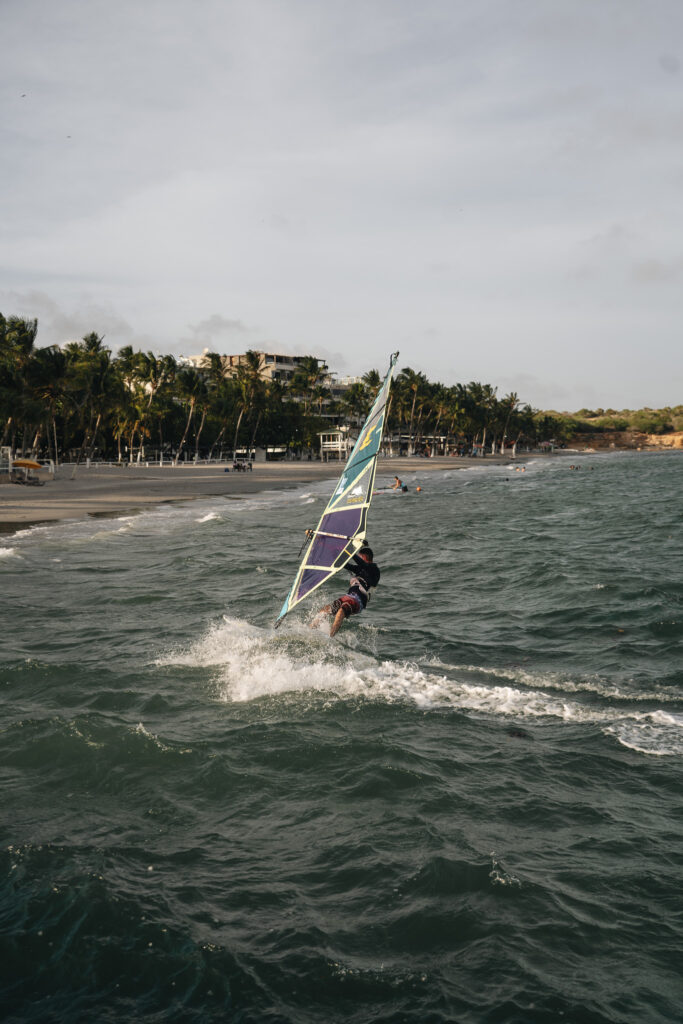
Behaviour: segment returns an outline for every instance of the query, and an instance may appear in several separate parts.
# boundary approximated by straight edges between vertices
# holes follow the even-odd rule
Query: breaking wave
[[[325,633],[294,622],[279,633],[227,616],[187,648],[175,651],[156,660],[158,666],[178,665],[209,670],[218,700],[237,703],[304,694],[339,700],[357,699],[407,704],[426,712],[448,711],[499,717],[519,721],[544,720],[595,727],[635,752],[657,755],[683,754],[683,709],[642,708],[642,702],[682,705],[672,693],[627,692],[598,679],[577,680],[513,669],[505,671],[439,662],[421,666],[417,663],[382,660],[353,648],[353,642],[331,641]]]

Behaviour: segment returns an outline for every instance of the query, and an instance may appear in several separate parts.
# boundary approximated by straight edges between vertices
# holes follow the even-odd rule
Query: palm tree
[[[415,407],[420,391],[424,389],[428,382],[426,377],[423,373],[414,371],[410,367],[405,367],[398,376],[397,381],[399,388],[404,389],[412,395],[409,429],[409,454],[414,454],[415,449],[413,431],[413,426]]]
[[[177,371],[177,364],[175,358],[171,355],[158,356],[151,352],[139,353],[135,373],[137,381],[147,395],[143,417],[147,434],[151,434],[151,423],[153,416],[153,403],[160,401],[162,395],[174,382]],[[160,415],[158,422],[160,441],[160,456],[163,460],[163,435]]]
[[[176,359],[171,355],[157,356],[151,352],[139,354],[136,370],[138,380],[141,382],[148,396],[146,409],[148,416],[153,403],[159,391],[167,384],[174,380],[177,369]]]
[[[54,447],[54,462],[56,467],[59,463],[56,418],[57,410],[61,405],[65,413],[67,389],[67,355],[57,345],[36,350],[26,369],[26,376],[28,387],[32,395],[41,403],[46,420],[52,428],[52,439]]]
[[[505,414],[505,419],[503,427],[501,443],[501,454],[504,454],[508,428],[512,414],[515,412],[519,404],[519,399],[517,393],[512,392],[503,398],[500,404]]]
[[[317,404],[318,410],[318,416],[322,417],[322,410],[324,402],[331,397],[331,392],[329,388],[322,384],[317,384],[313,390],[312,397]]]
[[[357,381],[349,386],[342,396],[341,401],[342,406],[346,411],[349,418],[357,425],[364,419],[367,414],[368,405],[367,394],[364,385]]]
[[[222,379],[222,380],[214,385],[211,392],[213,416],[217,419],[220,425],[220,429],[213,442],[209,454],[209,459],[213,458],[214,451],[220,444],[229,426],[233,421],[234,416],[239,400],[239,394],[235,378]]]
[[[373,402],[380,389],[382,383],[382,379],[379,373],[376,369],[371,369],[362,376],[362,382]]]
[[[27,368],[33,356],[39,321],[12,316],[6,318],[0,314],[0,409],[4,424],[0,443],[5,444],[9,436],[11,451],[15,451],[18,426],[23,422],[22,439],[22,453],[25,446],[26,424],[26,416],[33,416],[36,412],[26,380]]]
[[[436,414],[436,419],[433,428],[433,432],[436,445],[436,438],[441,420],[447,416],[450,410],[450,397],[448,389],[439,384],[436,388],[433,398],[433,408]],[[444,445],[444,455],[446,450]]]
[[[141,353],[136,351],[129,345],[121,348],[117,354],[116,361],[118,368],[124,382],[132,392],[139,377],[140,359]]]
[[[202,376],[194,368],[186,368],[177,373],[176,382],[181,400],[187,406],[188,414],[183,435],[176,454],[174,465],[177,465],[185,443],[189,429],[197,404],[205,401],[208,391],[206,384]],[[201,423],[203,428],[204,416]]]
[[[327,371],[325,367],[317,358],[307,356],[301,358],[294,374],[290,382],[290,388],[293,392],[303,395],[304,413],[308,413],[313,394],[317,386],[322,385],[327,378]]]
[[[495,420],[497,405],[497,399],[496,397],[497,389],[488,384],[483,386],[482,392],[483,396],[483,414],[484,426],[482,446],[482,454],[485,454],[486,436],[487,427]]]
[[[451,437],[462,436],[465,429],[466,417],[466,397],[462,385],[458,384],[447,389],[447,404],[448,406],[446,414],[449,419],[447,430],[447,445]]]
[[[496,397],[497,388],[477,382],[470,382],[466,389],[468,412],[472,421],[476,434],[474,439],[478,438],[480,433],[482,437],[482,456],[485,450],[487,431],[494,416],[497,404]]]
[[[261,359],[261,353],[253,350],[248,350],[245,357],[245,362],[240,364],[237,369],[236,380],[241,402],[240,412],[236,424],[233,447],[233,458],[236,458],[237,445],[240,426],[245,413],[249,413],[256,402],[261,399],[263,391],[263,367]],[[253,433],[255,437],[255,428]]]
[[[103,338],[92,332],[84,337],[81,342],[72,342],[65,347],[74,406],[80,415],[82,432],[82,439],[77,459],[73,469],[72,480],[75,476],[76,470],[86,450],[92,453],[94,437],[99,429],[106,403],[106,396],[113,391],[113,374],[110,350],[103,347]]]

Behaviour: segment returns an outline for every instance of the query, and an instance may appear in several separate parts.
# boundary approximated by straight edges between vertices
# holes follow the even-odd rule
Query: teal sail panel
[[[367,516],[372,496],[378,455],[382,439],[387,403],[398,354],[394,353],[391,358],[389,369],[333,493],[311,537],[292,586],[276,622],[276,628],[288,612],[347,564],[351,557],[361,548],[366,530]]]

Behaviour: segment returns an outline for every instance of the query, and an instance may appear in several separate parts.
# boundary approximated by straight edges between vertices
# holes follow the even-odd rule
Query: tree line
[[[174,357],[122,347],[115,355],[104,343],[104,338],[94,332],[63,346],[36,346],[38,320],[0,315],[0,403],[1,445],[9,445],[13,454],[64,461],[100,458],[128,461],[137,455],[175,459],[233,457],[239,449],[250,451],[255,445],[276,446],[297,452],[318,451],[318,433],[336,425],[358,426],[367,414],[383,378],[374,368],[335,400],[330,392],[325,365],[313,357],[303,358],[290,382],[265,379],[260,354],[251,350],[236,369],[230,370],[218,354],[207,354],[202,369],[181,365]],[[386,434],[398,439],[404,450],[414,453],[440,437],[439,450],[470,449],[475,445],[495,449],[518,442],[534,444],[551,438],[559,443],[572,433],[560,416],[541,413],[522,403],[515,392],[499,398],[495,386],[476,382],[447,386],[429,381],[425,375],[406,367],[396,375],[388,410]]]
[[[651,434],[663,434],[683,430],[683,405],[653,409],[648,407],[636,410],[625,409],[619,410],[598,408],[594,410],[585,408],[578,411],[572,418],[576,434],[584,433],[614,431],[633,431]]]

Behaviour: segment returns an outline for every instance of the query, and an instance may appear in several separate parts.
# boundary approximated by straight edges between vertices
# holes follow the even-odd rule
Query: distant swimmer
[[[402,489],[403,486],[401,481],[398,476],[395,476],[394,481],[395,479],[395,482],[391,489]]]
[[[365,544],[352,558],[345,567],[354,574],[350,580],[347,593],[320,609],[310,626],[314,629],[325,615],[334,614],[334,618],[330,630],[330,637],[334,637],[341,627],[345,618],[351,615],[360,614],[367,606],[370,596],[370,592],[378,585],[380,578],[380,569],[373,560],[373,550]]]

